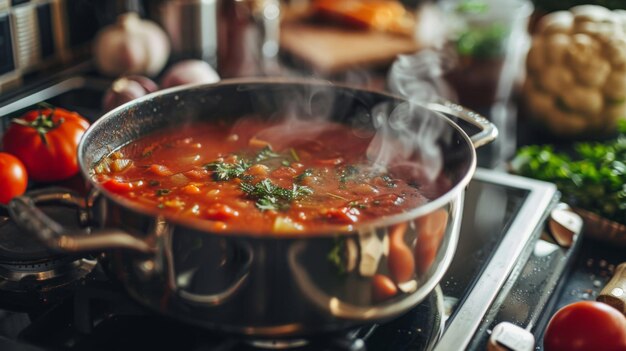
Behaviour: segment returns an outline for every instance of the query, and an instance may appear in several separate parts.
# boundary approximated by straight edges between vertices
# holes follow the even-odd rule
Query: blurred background
[[[458,102],[487,116],[499,126],[502,138],[482,152],[481,164],[493,167],[502,166],[522,144],[548,141],[565,142],[611,135],[622,112],[621,77],[619,60],[601,56],[606,52],[621,54],[624,32],[622,1],[544,0],[403,0],[211,0],[107,1],[85,0],[0,0],[0,98],[5,100],[29,85],[42,84],[71,70],[85,72],[113,80],[130,75],[144,76],[158,83],[147,88],[118,83],[115,105],[164,86],[186,83],[188,78],[208,82],[220,79],[253,76],[283,76],[312,77],[384,90],[390,90],[414,100],[444,98]],[[584,71],[593,66],[607,76],[599,82],[582,81],[580,88],[567,96],[560,87],[575,78],[575,70]],[[587,62],[567,63],[556,70],[547,69],[555,55],[543,53],[554,51],[566,56],[588,57]],[[526,57],[533,33],[537,38],[530,75],[527,80]],[[187,60],[197,60],[175,71],[173,82],[166,74],[175,64]],[[180,77],[190,70],[202,73]],[[575,42],[576,50],[565,47]],[[607,28],[597,30],[594,23]],[[578,11],[567,11],[577,5]],[[541,22],[546,15],[552,19]]]

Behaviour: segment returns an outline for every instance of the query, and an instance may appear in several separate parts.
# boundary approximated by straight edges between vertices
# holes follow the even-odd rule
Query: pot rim
[[[468,147],[470,159],[467,172],[457,181],[456,185],[440,196],[435,199],[404,212],[375,219],[353,225],[339,225],[327,226],[325,230],[317,229],[308,229],[304,231],[282,232],[245,232],[226,229],[217,231],[211,229],[207,224],[207,220],[190,218],[185,216],[161,212],[157,209],[151,209],[107,190],[94,180],[91,173],[91,167],[85,164],[84,158],[85,143],[89,135],[108,119],[127,109],[158,97],[196,88],[230,85],[253,84],[281,84],[326,85],[330,88],[340,88],[358,90],[384,96],[401,101],[410,101],[405,98],[391,93],[353,86],[346,84],[311,78],[267,77],[255,77],[253,78],[239,78],[222,80],[216,83],[204,84],[188,84],[157,91],[126,103],[104,114],[93,123],[84,134],[80,141],[78,148],[78,160],[82,174],[99,193],[104,194],[108,201],[148,216],[162,218],[167,220],[174,224],[185,226],[197,230],[222,235],[252,236],[274,238],[282,237],[289,238],[300,236],[312,237],[317,236],[329,236],[341,233],[350,233],[371,231],[375,228],[380,228],[394,225],[418,218],[444,206],[454,200],[459,193],[463,191],[470,181],[476,169],[476,151],[471,139],[461,127],[441,113],[430,109],[438,118],[442,118],[448,125],[457,131]],[[416,103],[425,108],[429,108],[422,104]]]

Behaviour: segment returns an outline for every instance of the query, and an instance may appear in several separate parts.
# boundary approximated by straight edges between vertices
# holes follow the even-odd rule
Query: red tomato
[[[19,159],[7,153],[0,152],[0,203],[7,204],[13,197],[21,195],[25,192],[27,185],[27,173],[25,167]]]
[[[30,111],[20,118],[15,119],[5,134],[3,140],[4,150],[18,157],[24,164],[31,179],[44,182],[61,180],[69,178],[77,173],[79,169],[77,157],[77,148],[80,140],[85,131],[89,126],[89,122],[76,113],[59,108],[52,109],[46,108]]]
[[[606,304],[594,301],[579,301],[566,306],[557,311],[550,321],[544,336],[544,347],[546,351],[595,351],[599,350],[608,351],[626,351],[626,317],[614,308]]]

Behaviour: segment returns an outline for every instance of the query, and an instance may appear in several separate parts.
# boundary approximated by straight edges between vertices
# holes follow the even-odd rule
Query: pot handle
[[[124,249],[146,253],[150,253],[154,251],[147,243],[122,230],[109,228],[93,230],[85,229],[69,229],[65,228],[47,215],[36,206],[41,203],[56,203],[66,206],[78,208],[81,224],[86,224],[88,217],[88,210],[86,200],[75,192],[67,189],[57,188],[48,188],[30,192],[26,195],[14,198],[8,205],[8,211],[13,221],[22,229],[35,236],[49,248],[54,251],[66,253],[103,251],[109,249]]]
[[[428,103],[427,107],[432,110],[457,117],[475,126],[480,129],[480,132],[471,136],[470,139],[476,149],[495,140],[498,135],[498,130],[495,125],[479,114],[460,105],[447,101],[443,101]]]

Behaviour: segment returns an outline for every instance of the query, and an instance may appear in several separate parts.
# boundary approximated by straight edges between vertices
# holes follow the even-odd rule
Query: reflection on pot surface
[[[306,241],[301,241],[290,247],[288,264],[301,292],[320,309],[324,310],[336,317],[363,320],[387,318],[391,314],[395,314],[398,307],[393,308],[391,302],[404,299],[411,300],[423,298],[423,291],[438,281],[443,273],[440,267],[432,267],[435,260],[441,262],[451,259],[450,253],[447,249],[450,245],[454,246],[457,238],[454,234],[447,236],[447,240],[443,241],[447,229],[453,230],[454,224],[448,213],[455,209],[447,207],[423,216],[416,220],[376,230],[360,232],[351,236],[340,236],[324,243],[330,247],[308,245]]]
[[[147,241],[155,243],[155,259],[151,260],[141,256],[116,257],[109,260],[115,272],[126,272],[118,276],[137,300],[163,312],[213,328],[241,332],[235,326],[248,325],[244,333],[271,335],[283,335],[316,332],[311,326],[320,325],[322,330],[347,327],[351,324],[390,319],[423,299],[439,281],[452,257],[458,236],[458,204],[454,203],[414,220],[384,228],[379,228],[347,235],[300,238],[295,237],[282,239],[259,237],[217,236],[169,225],[153,231]],[[119,212],[109,217],[119,217],[122,223],[126,221],[124,213]],[[165,284],[167,289],[157,288]],[[305,332],[304,325],[309,325]]]

